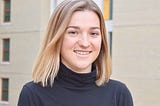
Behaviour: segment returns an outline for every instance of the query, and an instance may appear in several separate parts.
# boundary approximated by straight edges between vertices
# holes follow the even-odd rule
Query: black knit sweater
[[[133,106],[133,103],[131,95],[127,87],[122,83],[118,81],[113,80],[109,80],[109,82],[104,85],[99,87],[95,84],[96,76],[96,69],[92,67],[92,71],[91,73],[83,74],[76,73],[72,71],[66,67],[62,64],[61,64],[59,72],[52,87],[43,87],[39,84],[34,83],[30,82],[24,85],[24,86],[19,97],[18,106]]]

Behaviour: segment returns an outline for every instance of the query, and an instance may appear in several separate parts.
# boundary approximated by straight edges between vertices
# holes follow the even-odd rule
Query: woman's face
[[[100,52],[102,39],[101,35],[99,18],[98,18],[97,14],[92,11],[87,10],[83,11],[78,11],[74,12],[71,18],[71,20],[66,30],[62,44],[61,53],[61,62],[73,71],[79,73],[89,73],[91,70],[92,63],[96,60]]]

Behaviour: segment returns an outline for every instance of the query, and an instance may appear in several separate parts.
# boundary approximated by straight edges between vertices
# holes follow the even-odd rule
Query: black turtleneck
[[[60,67],[60,71],[59,71],[57,76],[55,80],[55,83],[59,84],[59,85],[68,89],[89,89],[91,87],[95,86],[96,76],[96,68],[94,67],[92,67],[92,71],[89,73],[80,73],[82,74],[74,72],[69,69],[63,64],[61,64]]]
[[[67,68],[65,65],[61,64],[60,69],[54,83],[52,87],[48,86],[49,87],[43,87],[39,84],[34,83],[30,82],[24,85],[24,86],[19,97],[18,106],[133,106],[133,103],[131,95],[128,89],[123,83],[113,80],[109,80],[109,82],[102,86],[97,86],[95,82],[96,78],[96,68],[92,66],[92,71],[89,73],[82,74],[76,73]]]

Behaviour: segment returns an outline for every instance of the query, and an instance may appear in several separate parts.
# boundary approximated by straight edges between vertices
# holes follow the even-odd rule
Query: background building
[[[113,66],[113,77],[121,80],[127,83],[128,86],[132,92],[134,98],[135,106],[160,106],[160,89],[159,91],[160,85],[160,30],[160,5],[159,7],[160,1],[146,0],[114,0],[113,7],[114,7],[113,12],[113,47],[112,52]]]
[[[50,14],[50,1],[48,0],[0,0],[0,106],[17,106],[17,102],[19,94],[21,89],[24,84],[25,83],[31,80],[32,66],[38,51],[40,44],[42,36],[43,38],[45,28]]]
[[[135,106],[159,106],[160,104],[159,97],[160,99],[160,89],[159,91],[160,83],[160,63],[159,65],[160,57],[160,41],[159,43],[160,35],[160,19],[159,21],[160,15],[160,6],[159,8],[160,1],[153,2],[152,0],[136,0],[132,1],[126,0],[115,0],[113,3],[113,0],[94,0],[99,6],[102,11],[103,11],[107,28],[108,38],[110,46],[113,63],[113,73],[112,78],[120,80],[126,83],[130,90],[133,96],[134,100]],[[16,106],[17,104],[19,94],[22,88],[25,83],[31,80],[32,68],[35,59],[39,49],[42,38],[43,38],[48,20],[52,12],[58,3],[64,0],[0,0],[0,106]]]

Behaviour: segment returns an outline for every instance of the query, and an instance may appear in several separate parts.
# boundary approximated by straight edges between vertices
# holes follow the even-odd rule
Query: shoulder
[[[36,93],[37,95],[38,91],[39,91],[44,89],[45,88],[38,83],[34,83],[33,81],[29,81],[31,82],[26,82],[28,83],[24,84],[21,92],[22,92],[33,95],[34,94]]]
[[[110,79],[108,83],[106,83],[106,86],[114,96],[117,104],[119,104],[119,106],[133,106],[133,102],[131,93],[129,89],[128,88],[125,83],[115,80]]]
[[[36,94],[37,95],[42,88],[43,90],[43,88],[40,84],[36,83],[35,83],[32,81],[28,82],[27,83],[23,85],[21,92],[22,97],[23,95],[28,96],[32,96]]]
[[[122,82],[117,80],[110,79],[108,83],[105,84],[106,87],[114,92],[118,93],[117,94],[121,93],[125,94],[126,93],[130,93],[129,89],[128,88],[125,83]]]
[[[116,80],[110,79],[108,83],[106,83],[106,86],[113,87],[113,88],[126,89],[127,88],[126,84],[120,81]]]
[[[27,83],[23,85],[22,91],[24,91],[22,92],[26,91],[24,92],[34,90],[33,87],[34,89],[37,85],[32,81],[31,82],[27,82]]]
[[[37,86],[37,84],[32,81],[28,82],[22,87],[25,88],[29,88],[29,89],[33,88]]]
[[[18,106],[28,106],[35,103],[34,96],[35,96],[34,93],[35,89],[33,89],[35,85],[35,82],[34,84],[31,80],[31,82],[26,83],[23,87],[20,93],[18,102]]]
[[[29,81],[31,82],[26,82],[28,83],[24,84],[19,96],[18,105],[19,106],[35,106],[36,103],[36,106],[40,106],[38,101],[37,98],[39,96],[41,96],[41,92],[43,88],[40,84],[34,83],[33,81]]]
[[[31,92],[35,89],[32,89],[36,87],[34,86],[37,84],[33,83],[33,81],[30,82],[26,83],[23,87],[21,91],[21,95],[22,94],[28,95],[33,93]]]

